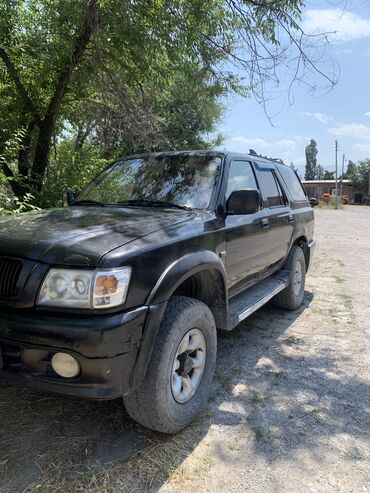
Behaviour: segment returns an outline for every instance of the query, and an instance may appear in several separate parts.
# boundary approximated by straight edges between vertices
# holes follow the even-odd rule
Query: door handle
[[[266,229],[267,228],[270,226],[270,222],[268,218],[263,218],[261,221],[262,228]]]
[[[294,222],[294,216],[291,214],[289,214],[288,217],[288,222],[290,223]]]

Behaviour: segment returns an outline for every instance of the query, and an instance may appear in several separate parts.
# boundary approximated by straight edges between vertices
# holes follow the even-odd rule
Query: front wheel
[[[147,373],[141,387],[124,397],[124,404],[130,416],[137,422],[150,429],[166,433],[176,433],[189,424],[200,412],[206,403],[212,381],[216,359],[217,345],[217,335],[215,323],[212,313],[208,306],[195,299],[183,297],[173,297],[169,301],[163,317]]]
[[[274,297],[273,301],[276,306],[280,308],[291,310],[299,308],[303,301],[305,286],[306,263],[304,253],[301,247],[297,246],[293,246],[287,258],[284,269],[285,269],[291,272],[291,278],[288,286]]]

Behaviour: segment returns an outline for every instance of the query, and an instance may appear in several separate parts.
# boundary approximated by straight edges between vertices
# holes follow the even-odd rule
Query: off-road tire
[[[305,286],[306,263],[304,253],[301,247],[295,245],[292,247],[285,263],[284,269],[292,272],[291,279],[287,287],[275,296],[273,300],[274,305],[280,308],[291,310],[299,308],[303,302]],[[297,267],[300,267],[301,273],[301,280],[299,292],[297,293],[295,289],[296,284],[295,279]]]
[[[139,388],[123,398],[127,412],[135,421],[148,428],[157,431],[170,434],[178,432],[188,425],[200,412],[206,403],[211,385],[215,367],[217,348],[217,334],[214,318],[208,306],[197,300],[186,297],[175,296],[169,300],[164,314],[146,375],[142,384]],[[176,401],[172,394],[171,383],[173,364],[179,344],[187,332],[194,328],[200,330],[204,337],[206,346],[206,354],[204,370],[199,386],[189,401],[181,404]]]

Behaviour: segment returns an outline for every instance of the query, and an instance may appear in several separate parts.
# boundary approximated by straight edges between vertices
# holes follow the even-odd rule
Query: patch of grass
[[[123,425],[122,413],[116,413],[111,416],[111,420],[113,429],[117,430],[122,429]]]
[[[252,397],[252,401],[253,403],[262,407],[265,407],[266,405],[267,399],[265,398],[260,394],[256,391],[254,391]]]
[[[232,378],[231,376],[223,373],[218,373],[217,372],[216,377],[221,384],[224,389],[228,392],[231,392],[233,388],[234,384],[233,386]]]
[[[334,306],[328,310],[328,313],[333,320],[336,321],[338,320],[338,307]]]
[[[259,442],[263,440],[264,438],[264,434],[261,428],[259,427],[255,427],[251,429],[254,433],[256,441]]]
[[[336,283],[341,284],[345,282],[345,279],[344,279],[339,276],[334,276]]]
[[[301,343],[302,341],[301,339],[293,335],[292,335],[283,340],[283,344],[291,346],[297,344]]]
[[[227,446],[228,449],[233,452],[234,451],[239,451],[240,449],[241,448],[236,445],[238,444],[233,443],[229,443]]]
[[[282,381],[287,379],[287,373],[281,370],[282,371],[274,372],[273,374],[273,378],[272,385],[276,386],[277,385],[282,382]]]
[[[213,411],[211,409],[207,409],[203,411],[200,416],[203,418],[212,418],[213,416]]]
[[[186,482],[191,480],[192,479],[192,475],[185,467],[181,466],[177,468],[175,468],[169,473],[168,482],[180,484],[184,484]]]
[[[318,422],[322,422],[325,416],[325,412],[328,410],[325,408],[314,408],[309,414]]]
[[[353,304],[352,297],[348,295],[342,295],[343,303],[344,307],[348,310],[352,310],[353,308]]]
[[[335,202],[336,202],[334,197],[330,198],[329,202],[328,202],[321,200],[320,200],[318,205],[317,206],[318,208],[329,209],[335,209]],[[338,198],[338,203],[337,210],[345,208]]]
[[[311,311],[314,313],[322,315],[324,313],[324,309],[323,308],[319,308],[313,307],[312,306]]]
[[[219,391],[214,391],[209,395],[208,399],[208,403],[211,404],[215,402],[221,395],[221,392]]]
[[[199,461],[197,465],[193,470],[193,474],[199,477],[203,477],[210,471],[214,464],[214,457],[210,454],[208,454],[203,457],[199,459]]]

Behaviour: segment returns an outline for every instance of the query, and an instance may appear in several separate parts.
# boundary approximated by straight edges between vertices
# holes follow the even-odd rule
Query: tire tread
[[[180,296],[171,298],[168,303],[159,331],[146,375],[141,386],[126,396],[124,396],[124,403],[127,411],[131,417],[133,419],[142,425],[153,430],[170,434],[175,433],[180,430],[175,424],[166,420],[160,412],[161,404],[158,400],[158,391],[152,392],[161,384],[158,380],[158,376],[162,359],[162,352],[169,338],[173,336],[173,331],[176,331],[176,321],[185,310],[202,310],[202,315],[207,317],[214,327],[215,338],[216,332],[214,320],[212,313],[207,305],[197,300]]]
[[[289,310],[293,310],[298,308],[297,301],[292,289],[292,285],[291,280],[285,289],[284,289],[273,298],[273,302],[276,307]],[[284,269],[292,271],[294,267],[296,260],[297,256],[301,256],[303,263],[305,267],[305,259],[303,251],[301,247],[294,245],[291,249],[286,260]],[[305,280],[305,269],[303,269],[304,274],[303,283]]]

